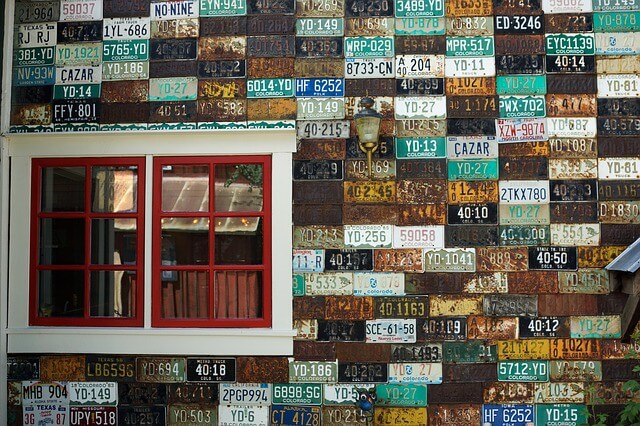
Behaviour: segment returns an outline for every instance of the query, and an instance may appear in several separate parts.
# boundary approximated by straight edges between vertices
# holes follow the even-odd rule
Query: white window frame
[[[2,259],[8,267],[7,353],[73,353],[223,355],[291,355],[293,351],[292,306],[292,266],[291,255],[292,203],[291,164],[296,145],[295,129],[270,130],[155,132],[138,132],[70,134],[7,134],[4,159],[10,160],[8,256],[3,254]],[[153,157],[160,156],[200,156],[245,155],[270,155],[272,160],[272,328],[180,328],[174,329],[151,327],[151,302],[152,296],[151,269]],[[31,194],[31,171],[33,158],[72,157],[111,157],[115,156],[146,157],[144,278],[144,326],[140,328],[110,327],[69,327],[29,326],[29,261]]]

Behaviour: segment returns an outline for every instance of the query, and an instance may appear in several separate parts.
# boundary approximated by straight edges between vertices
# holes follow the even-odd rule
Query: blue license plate
[[[300,426],[313,425],[320,425],[320,407],[282,405],[271,405],[271,424],[274,425]]]
[[[344,97],[345,89],[344,79],[340,78],[296,78],[295,83],[295,95],[298,97]]]
[[[482,421],[483,425],[488,426],[534,426],[534,406],[530,404],[484,404],[483,406]]]

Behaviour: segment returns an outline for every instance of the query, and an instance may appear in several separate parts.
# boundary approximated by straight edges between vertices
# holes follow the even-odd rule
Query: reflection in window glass
[[[219,319],[228,318],[258,318],[262,316],[261,308],[262,290],[262,274],[258,271],[215,271],[215,302],[214,317]]]
[[[136,239],[135,241],[136,224],[135,219],[93,219],[91,222],[91,263],[103,265],[135,264]]]
[[[132,166],[128,167],[92,167],[92,212],[133,212],[137,211],[137,167]]]
[[[162,219],[163,252],[161,260],[163,265],[207,265],[209,261],[209,222],[208,218],[196,217],[167,217]]]
[[[225,164],[216,166],[215,199],[215,211],[220,212],[262,211],[263,205],[263,167],[259,164],[239,164],[235,165]]]
[[[91,279],[90,298],[91,302],[90,313],[91,317],[131,317],[135,316],[135,291],[136,277],[134,272],[117,270],[118,271],[95,271],[91,273]]]
[[[85,167],[46,167],[42,169],[41,194],[41,211],[46,212],[77,212],[84,211],[85,203],[84,193],[85,185]]]
[[[205,165],[164,165],[162,172],[162,211],[169,212],[197,212],[208,211],[209,197],[209,167]]]
[[[38,317],[82,317],[84,314],[84,271],[62,270],[54,270],[52,271],[40,271],[38,279]]]
[[[257,265],[263,262],[262,256],[263,250],[263,237],[262,220],[258,217],[216,217],[215,238],[215,264],[220,265],[227,265],[231,264],[244,265]]]
[[[179,318],[188,319],[204,319],[209,317],[209,271],[203,271],[183,270],[177,271],[166,271],[174,280],[163,280],[161,289],[162,293],[162,301],[161,314],[162,318],[173,319]]]
[[[83,219],[66,219],[59,218],[55,219],[40,219],[40,239],[39,243],[40,255],[40,264],[45,265],[79,265],[84,264],[85,260],[84,258],[85,230]]]

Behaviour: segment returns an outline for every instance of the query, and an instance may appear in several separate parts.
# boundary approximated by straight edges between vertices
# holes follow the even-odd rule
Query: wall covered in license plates
[[[132,131],[295,127],[300,142],[292,164],[294,207],[293,232],[294,353],[288,358],[151,357],[99,355],[9,356],[9,425],[36,424],[41,420],[74,425],[201,425],[334,425],[367,424],[355,401],[367,406],[365,390],[375,389],[377,395],[370,421],[377,425],[577,425],[586,422],[586,406],[610,415],[610,423],[630,396],[622,387],[637,361],[625,359],[631,348],[621,343],[621,313],[627,297],[615,291],[605,266],[640,235],[640,2],[636,0],[222,0],[151,2],[143,0],[15,1],[10,132]],[[381,140],[369,174],[351,122],[360,98],[370,95],[383,118]]]

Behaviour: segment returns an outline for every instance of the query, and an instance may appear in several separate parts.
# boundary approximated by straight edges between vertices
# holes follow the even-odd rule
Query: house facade
[[[640,50],[640,3],[603,0],[449,1],[360,0],[59,0],[6,2],[4,22],[0,178],[0,345],[1,415],[9,425],[349,425],[580,425],[602,412],[610,424],[633,395],[622,386],[635,375],[634,344],[624,343],[633,329],[634,305],[605,267],[640,236]],[[366,96],[382,120],[369,163],[354,121]]]

